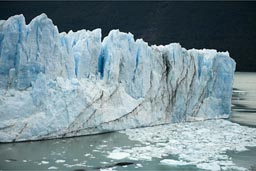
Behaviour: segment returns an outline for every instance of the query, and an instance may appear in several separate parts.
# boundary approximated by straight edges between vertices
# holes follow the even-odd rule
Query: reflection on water
[[[232,105],[232,114],[230,118],[231,121],[239,123],[244,125],[255,126],[256,126],[256,73],[237,72],[235,75],[233,88]]]
[[[110,154],[107,152],[120,148],[143,147],[144,145],[139,142],[130,140],[126,135],[117,132],[115,133],[103,134],[97,135],[73,138],[33,142],[19,143],[0,144],[0,170],[46,170],[50,169],[67,170],[74,170],[83,168],[85,170],[100,170],[107,169],[111,166],[114,166],[114,170],[165,170],[177,170],[198,171],[199,169],[192,165],[173,167],[159,164],[162,159],[158,158],[155,158],[151,161],[132,161],[127,159],[113,160],[106,157]],[[234,87],[232,101],[233,106],[232,109],[233,112],[230,118],[231,121],[247,125],[256,125],[256,73],[236,73],[235,76]],[[231,157],[233,162],[242,167],[249,168],[253,166],[256,162],[256,148],[249,148],[249,151],[237,152],[229,151],[227,154]],[[170,156],[167,158],[175,158],[178,156]]]

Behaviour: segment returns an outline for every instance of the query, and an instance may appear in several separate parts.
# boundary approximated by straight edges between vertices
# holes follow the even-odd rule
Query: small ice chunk
[[[49,161],[41,161],[41,164],[49,164]]]
[[[125,152],[117,152],[113,151],[115,152],[111,152],[107,157],[112,159],[119,160],[126,158],[130,156],[130,154]]]
[[[58,167],[52,166],[47,169],[49,170],[54,170],[58,169]]]
[[[143,167],[143,165],[139,163],[135,165],[138,167]]]
[[[160,161],[161,164],[168,165],[175,165],[179,166],[184,165],[189,165],[190,163],[180,160],[181,161],[178,160],[168,159],[164,159]]]
[[[105,169],[100,169],[100,171],[116,171],[112,168],[103,168]]]
[[[236,151],[240,152],[243,151],[247,151],[248,149],[246,147],[242,146],[237,146],[236,149]]]
[[[216,171],[220,171],[221,169],[221,168],[217,162],[212,162],[214,163],[200,163],[196,165],[197,167],[198,168],[206,170]]]
[[[55,163],[65,163],[65,160],[56,160]]]
[[[64,166],[69,168],[76,167],[86,167],[86,162],[82,162],[84,163],[70,164],[65,164],[67,163],[63,164]]]

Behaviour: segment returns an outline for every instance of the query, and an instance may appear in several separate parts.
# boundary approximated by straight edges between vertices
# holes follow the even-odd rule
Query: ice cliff
[[[233,73],[235,69],[235,63],[229,56],[228,52],[218,52],[214,50],[187,50],[176,43],[163,46],[150,46],[141,39],[135,40],[131,33],[123,33],[117,30],[113,30],[101,41],[101,30],[97,29],[92,31],[82,30],[75,32],[59,33],[58,29],[46,15],[36,16],[27,26],[23,15],[17,15],[0,21],[0,142],[6,142],[45,139],[93,134],[136,127],[141,127],[169,123],[226,117],[230,114]]]

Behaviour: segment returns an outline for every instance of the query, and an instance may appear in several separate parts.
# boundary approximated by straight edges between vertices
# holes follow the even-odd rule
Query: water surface
[[[234,87],[233,91],[232,104],[232,116],[231,114],[230,120],[241,124],[252,126],[256,126],[256,73],[252,72],[236,72],[235,74],[233,87]]]

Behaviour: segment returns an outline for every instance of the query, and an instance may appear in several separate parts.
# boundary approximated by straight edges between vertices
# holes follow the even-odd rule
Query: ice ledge
[[[230,114],[232,85],[235,63],[227,52],[218,52],[214,50],[187,50],[177,43],[170,44],[165,46],[150,46],[141,39],[135,40],[131,33],[123,33],[118,30],[113,30],[101,41],[101,29],[90,31],[83,30],[75,32],[59,33],[57,28],[46,15],[42,14],[26,25],[23,15],[14,16],[5,21],[0,21],[0,141],[4,142],[34,140],[84,135],[130,128],[202,119],[221,118],[226,117]]]

